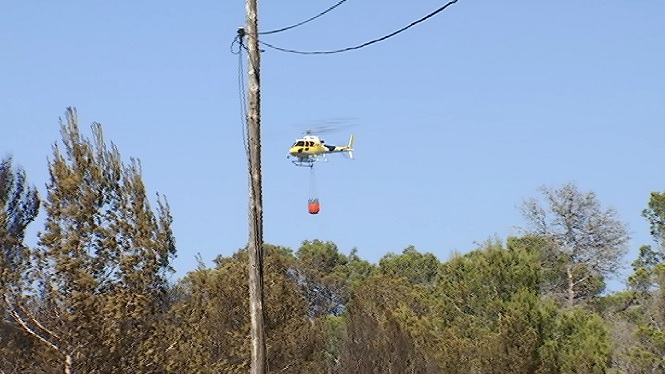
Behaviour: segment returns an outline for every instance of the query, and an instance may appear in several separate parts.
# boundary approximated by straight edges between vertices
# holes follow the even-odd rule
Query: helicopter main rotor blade
[[[340,131],[353,127],[357,126],[357,123],[350,123],[350,119],[329,119],[331,120],[320,121],[316,122],[316,125],[305,127],[308,129],[303,133],[308,134],[322,134]]]

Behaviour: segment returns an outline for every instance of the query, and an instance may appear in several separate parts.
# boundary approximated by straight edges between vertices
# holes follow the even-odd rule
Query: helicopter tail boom
[[[347,154],[350,159],[353,159],[353,144],[355,139],[353,135],[351,135],[349,139],[349,141],[348,145],[344,146],[337,146],[332,149],[331,152],[339,152]]]

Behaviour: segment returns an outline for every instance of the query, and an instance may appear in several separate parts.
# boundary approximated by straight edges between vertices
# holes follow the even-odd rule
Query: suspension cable
[[[339,0],[336,4],[332,6],[320,13],[308,19],[290,26],[284,27],[279,29],[263,32],[259,32],[258,35],[266,35],[273,34],[289,30],[297,27],[307,23],[316,19],[322,16],[331,11],[342,4],[348,0]]]
[[[436,15],[458,1],[459,0],[452,0],[425,16],[391,33],[376,39],[371,40],[362,44],[350,47],[335,50],[323,51],[303,51],[292,49],[282,48],[263,41],[259,41],[260,44],[269,48],[283,52],[306,55],[312,55],[335,54],[360,49],[385,40],[403,32],[412,27]]]

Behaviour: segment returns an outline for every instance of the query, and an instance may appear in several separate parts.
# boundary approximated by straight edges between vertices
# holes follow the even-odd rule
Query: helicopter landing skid
[[[316,160],[302,160],[298,159],[296,160],[292,160],[292,163],[297,166],[304,167],[313,167],[314,164]]]
[[[313,167],[315,162],[326,162],[328,161],[326,157],[324,156],[311,156],[309,157],[292,157],[291,161],[294,165],[302,167],[308,167],[312,168]]]

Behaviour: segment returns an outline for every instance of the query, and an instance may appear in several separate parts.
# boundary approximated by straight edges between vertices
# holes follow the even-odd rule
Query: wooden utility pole
[[[248,63],[248,108],[247,119],[248,133],[250,194],[249,195],[249,241],[248,245],[249,259],[249,298],[251,329],[251,359],[250,374],[266,374],[266,351],[263,303],[263,249],[262,194],[261,163],[260,120],[260,56],[258,40],[257,0],[246,0],[247,22],[245,33],[247,37]]]

